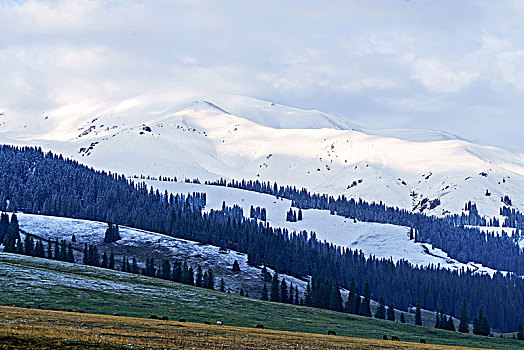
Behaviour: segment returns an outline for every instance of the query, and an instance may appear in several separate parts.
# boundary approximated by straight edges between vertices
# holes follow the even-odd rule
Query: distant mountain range
[[[227,179],[256,179],[307,188],[311,191],[384,202],[389,205],[437,215],[463,212],[466,201],[476,202],[480,215],[497,216],[503,204],[501,198],[507,195],[513,208],[524,211],[524,155],[503,149],[474,144],[455,135],[435,130],[379,130],[365,129],[335,116],[316,111],[298,109],[246,97],[235,96],[188,102],[169,109],[160,109],[131,100],[103,108],[60,110],[54,113],[22,118],[6,113],[0,116],[0,143],[23,145],[39,145],[98,169],[114,171],[128,175],[163,176],[204,180]]]

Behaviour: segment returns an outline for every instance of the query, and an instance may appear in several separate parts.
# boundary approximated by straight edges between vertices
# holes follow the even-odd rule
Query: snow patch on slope
[[[206,210],[220,210],[224,201],[228,206],[239,205],[243,210],[245,215],[249,215],[251,206],[265,208],[267,212],[267,222],[273,227],[285,228],[292,232],[315,232],[317,238],[339,246],[363,251],[367,256],[373,255],[379,258],[393,259],[394,261],[405,260],[417,266],[439,265],[443,268],[456,269],[468,268],[479,272],[493,274],[495,270],[474,263],[464,264],[452,259],[443,251],[433,247],[429,244],[416,243],[409,239],[409,228],[395,225],[361,222],[334,215],[325,210],[303,210],[303,220],[291,223],[285,220],[287,211],[291,208],[291,201],[269,195],[232,188],[175,182],[145,181],[148,185],[162,192],[167,191],[174,194],[186,194],[195,192],[206,193],[207,202]]]

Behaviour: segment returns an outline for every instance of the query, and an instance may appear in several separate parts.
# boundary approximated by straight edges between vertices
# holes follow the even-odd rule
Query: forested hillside
[[[374,299],[384,298],[387,303],[393,303],[397,309],[405,309],[416,304],[417,298],[421,298],[422,307],[434,310],[438,307],[446,314],[458,316],[463,298],[469,300],[469,315],[475,315],[478,308],[483,308],[492,326],[503,331],[513,330],[524,317],[524,281],[520,278],[496,274],[492,277],[485,275],[475,275],[468,271],[454,272],[432,268],[416,268],[405,262],[396,263],[365,256],[361,253],[320,242],[304,233],[292,233],[279,229],[274,229],[255,220],[245,218],[241,209],[224,207],[223,210],[205,213],[201,210],[205,205],[205,196],[196,193],[188,197],[174,196],[149,190],[145,185],[130,182],[122,176],[95,171],[70,160],[33,148],[16,148],[3,145],[0,149],[0,210],[22,210],[26,212],[72,217],[110,222],[235,249],[248,254],[250,263],[258,265],[263,264],[273,267],[279,272],[337,281],[339,285],[349,289],[353,277],[359,290],[363,290],[367,280]],[[395,214],[384,207],[384,211],[391,216]]]
[[[520,212],[505,207],[501,208],[501,213],[505,218],[502,227],[517,228],[515,236],[487,234],[478,229],[465,227],[465,225],[480,225],[485,226],[489,224],[496,226],[500,224],[495,217],[489,222],[478,214],[475,204],[470,202],[465,205],[468,214],[446,216],[441,218],[392,207],[384,203],[369,203],[362,200],[349,199],[344,196],[337,197],[312,193],[305,188],[299,189],[289,186],[285,186],[257,181],[222,181],[210,182],[208,184],[237,188],[264,193],[292,200],[293,206],[302,209],[317,209],[328,210],[333,214],[368,222],[376,222],[411,227],[413,231],[411,235],[416,242],[429,243],[447,252],[452,258],[465,263],[472,261],[479,263],[497,270],[513,272],[518,275],[524,275],[524,250],[519,245],[520,235],[518,231],[524,229],[524,221],[523,216]]]

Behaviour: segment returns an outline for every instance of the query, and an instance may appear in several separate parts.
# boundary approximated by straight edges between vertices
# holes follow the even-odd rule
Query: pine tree
[[[221,278],[220,285],[220,292],[224,292],[224,293],[226,292],[225,287],[225,283],[223,278]]]
[[[406,323],[405,316],[403,312],[401,312],[400,318],[400,322],[402,323]]]
[[[460,321],[458,329],[459,332],[464,333],[469,333],[469,319],[467,309],[467,301],[465,297],[462,302],[460,317]]]
[[[379,301],[379,305],[374,317],[378,319],[385,319],[386,317],[386,311],[384,303],[384,298],[382,297],[380,297]]]
[[[387,313],[386,318],[387,320],[391,321],[395,321],[395,314],[393,302],[392,304],[391,301],[388,305]]]
[[[439,308],[437,304],[437,309],[435,315],[436,315],[436,319],[434,328],[438,328],[437,329],[441,328],[441,318],[442,318],[439,312]]]
[[[421,309],[421,305],[420,298],[417,298],[416,308],[415,319],[415,325],[423,326],[422,325]]]
[[[266,283],[263,283],[262,293],[261,300],[268,301],[269,299],[268,292],[267,288]]]
[[[273,277],[270,288],[270,301],[275,302],[279,302],[280,300],[280,288],[279,283],[278,274],[276,271],[273,276]]]

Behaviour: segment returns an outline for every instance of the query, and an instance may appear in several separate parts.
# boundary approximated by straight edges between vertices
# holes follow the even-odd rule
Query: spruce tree
[[[391,321],[395,321],[395,315],[394,306],[392,302],[391,301],[388,305],[387,313],[386,318],[387,320]]]
[[[209,268],[205,275],[206,275],[206,278],[204,280],[204,288],[210,289],[213,290],[215,289],[214,281],[214,277],[213,270],[210,268]]]
[[[332,284],[331,291],[329,306],[330,310],[342,312],[343,311],[342,300],[339,287],[337,282],[334,279],[331,284]]]
[[[479,316],[481,329],[483,333],[482,335],[488,336],[491,332],[491,328],[486,316],[484,314],[483,317],[480,317]]]
[[[187,284],[193,286],[194,286],[194,271],[192,267],[190,267],[187,273]]]
[[[401,312],[400,318],[400,322],[402,323],[406,323],[405,316],[403,312]]]
[[[60,249],[58,239],[55,240],[54,249],[54,260],[59,260],[60,256]]]
[[[111,251],[110,255],[108,268],[111,269],[115,270],[115,257],[113,251]]]
[[[374,317],[378,319],[385,319],[386,317],[386,311],[384,303],[384,298],[382,297],[380,297],[379,301],[379,305],[375,314]]]
[[[467,309],[467,301],[465,297],[462,302],[460,317],[460,321],[458,329],[459,332],[464,333],[469,333],[469,319]]]
[[[421,305],[420,298],[417,298],[416,310],[415,317],[415,325],[423,326],[422,325],[421,309]]]
[[[160,275],[158,276],[162,279],[169,280],[171,276],[171,265],[168,259],[164,259],[160,271]]]
[[[24,246],[21,240],[19,239],[18,238],[17,243],[16,252],[19,254],[24,254]]]
[[[280,289],[280,302],[283,303],[288,303],[288,295],[287,284],[284,278],[281,280]]]
[[[138,274],[139,272],[139,268],[135,257],[133,257],[132,261],[131,272],[135,274]]]
[[[484,314],[483,310],[481,307],[478,312],[478,316],[474,318],[473,327],[473,333],[477,335],[489,336],[490,332],[490,326],[488,321]]]
[[[48,240],[47,256],[45,256],[49,259],[52,259],[53,258],[53,254],[52,249],[51,240]],[[85,253],[86,255],[86,252],[87,248],[86,248]],[[84,263],[85,265],[85,262]]]
[[[524,328],[522,323],[519,323],[517,327],[517,340],[524,340]]]
[[[113,225],[112,223],[108,223],[108,226],[105,232],[104,238],[104,242],[107,243],[112,243],[117,241],[121,239],[119,232],[119,228],[118,225]]]
[[[107,268],[108,266],[108,258],[106,253],[105,251],[102,258],[101,267],[103,268]]]
[[[25,236],[24,245],[24,254],[30,256],[32,256],[34,253],[34,245],[30,236],[31,235],[26,234]]]
[[[61,261],[67,261],[67,247],[65,239],[64,241],[63,239],[60,246],[60,250],[59,259]]]
[[[224,293],[226,292],[225,287],[225,283],[223,278],[221,278],[220,285],[220,289],[219,287],[220,292],[224,292]]]
[[[241,271],[240,268],[239,264],[237,260],[235,260],[233,264],[232,270],[233,272],[237,272]]]
[[[360,305],[359,312],[361,316],[371,317],[370,301],[371,293],[371,289],[370,284],[368,280],[366,280],[364,288],[363,297],[363,299]]]
[[[83,264],[85,265],[89,265],[89,259],[88,244],[86,243],[84,244],[83,259]],[[48,254],[52,253],[51,252],[51,249],[49,247]],[[50,241],[49,242],[50,244]]]
[[[198,266],[195,280],[195,286],[198,287],[203,287],[203,276],[201,266]]]
[[[271,283],[270,292],[270,301],[275,302],[279,302],[280,300],[280,289],[278,277],[278,273],[276,272],[275,272]]]
[[[307,283],[305,294],[305,301],[304,299],[305,306],[311,306],[311,288],[309,280]]]
[[[361,296],[357,293],[355,300],[355,309],[354,314],[358,315],[360,311],[360,307],[362,302],[362,300]]]
[[[448,316],[447,324],[446,329],[450,331],[456,331],[456,330],[453,319],[451,316]]]
[[[356,286],[355,279],[351,277],[350,290],[347,302],[346,301],[346,306],[345,310],[346,312],[354,314],[358,314],[359,310],[360,302],[359,304],[360,298],[360,297],[358,293],[358,289]]]
[[[268,301],[269,299],[268,292],[267,288],[266,283],[263,283],[262,293],[261,300]]]
[[[68,244],[67,257],[67,261],[71,263],[75,263],[75,261],[73,251],[72,244],[70,243]],[[43,246],[42,247],[43,249]]]

